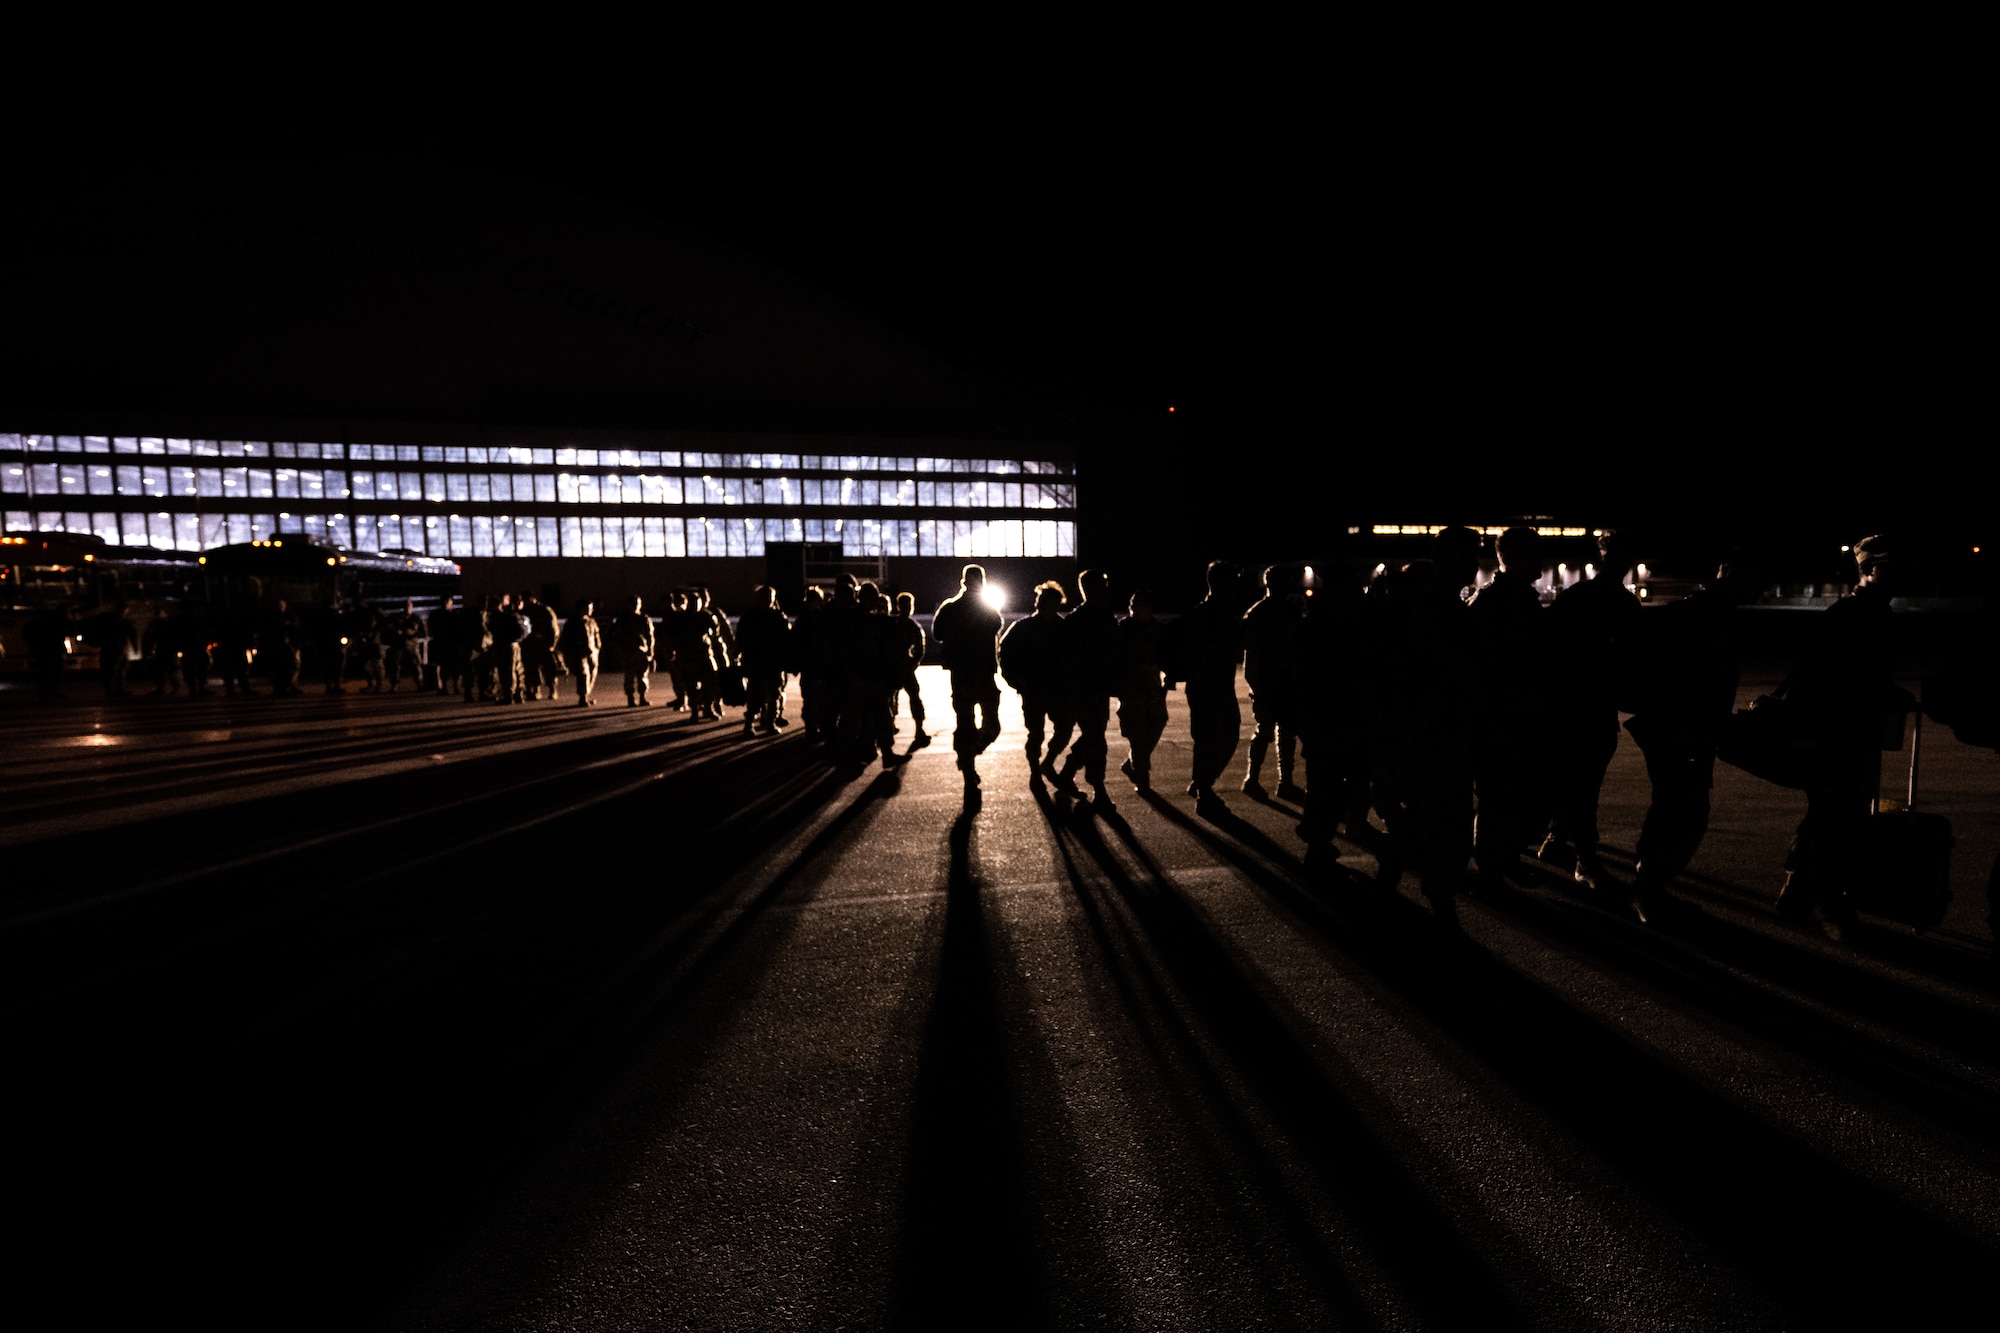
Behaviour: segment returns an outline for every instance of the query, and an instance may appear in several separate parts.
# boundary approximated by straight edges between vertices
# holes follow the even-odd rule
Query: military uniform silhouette
[[[1265,794],[1259,774],[1269,749],[1276,743],[1280,800],[1299,801],[1304,793],[1293,783],[1297,728],[1297,702],[1294,686],[1296,640],[1304,617],[1304,597],[1296,586],[1297,572],[1274,567],[1264,570],[1264,596],[1244,614],[1244,678],[1250,690],[1254,728],[1248,749],[1248,767],[1241,790],[1256,797]]]
[[[1501,569],[1472,599],[1469,618],[1477,671],[1477,725],[1473,747],[1476,791],[1475,856],[1482,875],[1493,885],[1518,872],[1523,852],[1546,834],[1549,819],[1550,653],[1546,617],[1537,583],[1542,574],[1540,537],[1531,527],[1510,527],[1495,545]]]
[[[994,678],[1002,616],[984,601],[985,574],[982,566],[970,563],[964,567],[960,592],[940,605],[933,621],[933,640],[942,648],[951,683],[951,693],[956,722],[954,745],[969,801],[977,799],[979,780],[974,761],[1001,733],[998,716],[999,692]]]
[[[613,643],[624,671],[624,688],[629,706],[648,706],[649,677],[655,650],[655,636],[653,622],[644,614],[642,599],[634,597],[629,610],[619,615],[613,625]]]
[[[1118,719],[1120,731],[1128,746],[1128,756],[1119,767],[1141,794],[1151,792],[1151,759],[1168,721],[1161,648],[1165,626],[1154,615],[1152,594],[1147,589],[1132,593],[1128,615],[1116,626],[1120,678]]]
[[[1599,539],[1600,559],[1595,576],[1563,590],[1548,610],[1548,628],[1557,659],[1561,686],[1554,697],[1550,795],[1553,817],[1542,858],[1573,867],[1578,882],[1596,884],[1605,877],[1599,854],[1598,807],[1602,785],[1618,743],[1620,700],[1626,694],[1636,660],[1640,603],[1621,581],[1633,563],[1619,534],[1607,533]]]
[[[594,604],[586,600],[578,602],[576,612],[563,623],[558,635],[558,648],[568,672],[576,680],[577,707],[589,706],[594,703],[594,692],[602,646],[601,632],[593,616]]]
[[[1227,810],[1213,789],[1229,766],[1241,737],[1241,712],[1235,691],[1236,671],[1242,660],[1243,624],[1240,603],[1240,571],[1226,562],[1213,562],[1207,572],[1208,597],[1176,624],[1169,651],[1173,673],[1185,683],[1192,751],[1192,778],[1187,792],[1197,798],[1197,813],[1214,816]]]
[[[1008,627],[1000,643],[998,661],[1003,678],[1020,696],[1027,731],[1026,750],[1032,782],[1042,775],[1057,776],[1055,761],[1070,741],[1074,731],[1074,721],[1063,675],[1061,610],[1067,599],[1060,585],[1050,582],[1037,588],[1034,612]]]
[[[1105,787],[1108,752],[1107,734],[1111,700],[1121,685],[1122,667],[1117,623],[1108,592],[1108,577],[1099,570],[1084,570],[1077,582],[1082,602],[1064,617],[1061,640],[1065,688],[1076,718],[1077,738],[1058,775],[1065,786],[1079,770],[1094,791],[1093,808],[1109,811],[1113,806]]]

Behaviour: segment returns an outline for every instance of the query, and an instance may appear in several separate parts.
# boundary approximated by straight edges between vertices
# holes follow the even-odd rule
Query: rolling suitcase
[[[1868,825],[1868,872],[1861,880],[1855,904],[1861,912],[1906,923],[1921,932],[1941,924],[1951,899],[1949,877],[1950,853],[1955,841],[1948,818],[1914,810],[1919,768],[1922,710],[1914,711],[1905,805],[1901,810],[1873,812]]]

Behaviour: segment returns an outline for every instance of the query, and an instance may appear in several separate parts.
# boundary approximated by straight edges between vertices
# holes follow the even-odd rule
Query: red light
[[[1178,409],[1173,405],[1169,405],[1168,409],[1169,413],[1173,413]]]

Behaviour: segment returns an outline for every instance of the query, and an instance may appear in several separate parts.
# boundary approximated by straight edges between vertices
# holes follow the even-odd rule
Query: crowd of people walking
[[[787,730],[787,678],[797,678],[801,731],[846,766],[899,765],[932,741],[917,666],[942,665],[949,683],[953,749],[968,807],[981,802],[980,758],[998,738],[1001,682],[1020,695],[1030,781],[1056,789],[1078,815],[1109,814],[1113,710],[1124,750],[1115,770],[1148,799],[1172,691],[1183,693],[1195,813],[1226,819],[1226,790],[1297,809],[1308,869],[1331,864],[1337,834],[1372,850],[1385,885],[1411,870],[1440,920],[1452,920],[1457,897],[1555,871],[1590,891],[1620,896],[1644,920],[1675,909],[1667,885],[1688,868],[1706,833],[1714,766],[1739,688],[1733,610],[1747,600],[1727,565],[1691,595],[1648,615],[1624,580],[1635,562],[1618,533],[1603,534],[1593,575],[1545,599],[1540,535],[1516,526],[1495,541],[1496,572],[1474,591],[1482,541],[1470,528],[1440,530],[1427,557],[1378,571],[1367,587],[1309,583],[1303,566],[1273,566],[1254,579],[1226,561],[1208,566],[1206,599],[1171,623],[1156,616],[1151,590],[1129,590],[1119,615],[1104,571],[1084,570],[1072,590],[1051,581],[1035,589],[1032,613],[1008,625],[986,599],[984,569],[972,563],[924,631],[912,598],[844,575],[829,589],[809,588],[794,619],[763,586],[733,622],[702,587],[673,593],[658,618],[635,596],[605,616],[587,599],[564,616],[531,593],[386,616],[366,604],[203,620],[161,611],[140,635],[118,614],[95,626],[107,695],[127,694],[131,661],[148,662],[159,694],[252,693],[249,662],[258,661],[275,695],[299,695],[303,663],[317,663],[321,689],[393,692],[406,684],[472,703],[518,705],[541,699],[596,705],[600,666],[620,677],[626,707],[663,706],[698,724],[737,710],[746,737]],[[1786,684],[1793,712],[1815,735],[1807,814],[1788,856],[1782,914],[1851,922],[1861,837],[1879,784],[1882,714],[1899,706],[1885,643],[1887,543],[1875,537],[1857,546],[1858,589],[1828,612],[1825,632]],[[1624,714],[1652,786],[1632,879],[1608,871],[1601,852],[1598,804]],[[1252,712],[1247,747],[1238,699],[1240,669]],[[897,717],[906,704],[915,735],[899,752]],[[42,626],[41,638],[78,626]]]

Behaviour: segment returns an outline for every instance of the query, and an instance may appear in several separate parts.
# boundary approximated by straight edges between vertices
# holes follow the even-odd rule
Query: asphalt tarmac
[[[596,707],[471,705],[424,695],[85,702],[40,709],[0,692],[0,991],[6,1044],[11,1327],[79,1327],[185,1318],[206,1327],[387,1329],[1678,1328],[1943,1327],[1988,1313],[2000,1247],[2000,1024],[1984,890],[2000,839],[2000,757],[1925,731],[1923,808],[1949,815],[1957,833],[1952,916],[1927,935],[1875,921],[1847,937],[1781,925],[1768,908],[1803,797],[1719,768],[1713,829],[1677,894],[1696,910],[1660,927],[1552,873],[1462,908],[1463,936],[1438,931],[1411,879],[1381,894],[1367,850],[1344,842],[1339,870],[1307,876],[1293,808],[1229,793],[1229,818],[1194,817],[1183,701],[1175,694],[1149,800],[1114,778],[1115,813],[1088,819],[1030,782],[1012,696],[976,814],[962,809],[943,675],[923,670],[934,743],[894,770],[839,771],[798,733],[760,740],[659,707],[626,709],[607,679]],[[1605,789],[1605,837],[1628,854],[1647,800],[1642,764],[1624,739]]]

